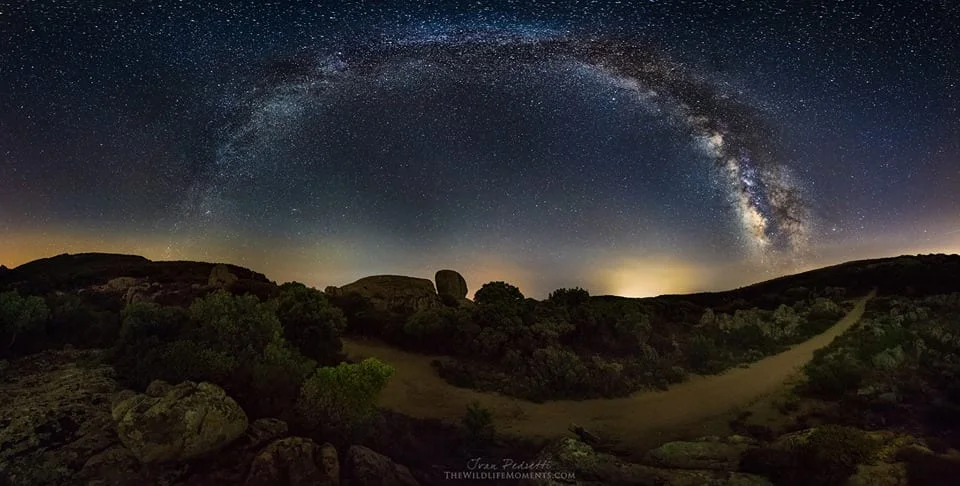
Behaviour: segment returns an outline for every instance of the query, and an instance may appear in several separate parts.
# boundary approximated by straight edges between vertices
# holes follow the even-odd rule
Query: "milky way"
[[[532,30],[494,30],[450,31],[390,40],[352,52],[317,53],[309,57],[274,60],[266,68],[266,73],[238,98],[229,124],[224,126],[222,139],[209,177],[192,187],[185,208],[188,224],[196,224],[199,216],[203,226],[214,226],[232,202],[219,189],[240,184],[255,184],[259,177],[276,177],[284,162],[270,160],[265,168],[263,157],[253,157],[300,129],[304,117],[319,109],[346,84],[356,84],[383,76],[395,76],[394,70],[419,63],[454,70],[473,65],[492,66],[495,70],[513,66],[572,63],[607,77],[635,101],[642,101],[682,131],[713,163],[713,167],[690,167],[688,171],[710,170],[720,177],[739,221],[746,251],[761,261],[777,254],[799,259],[807,249],[811,222],[805,202],[786,167],[777,160],[777,138],[756,110],[696,76],[686,68],[640,43],[623,40],[589,39]]]
[[[10,266],[64,252],[115,251],[162,259],[221,261],[247,266],[278,280],[298,280],[322,288],[381,273],[431,277],[438,268],[455,268],[476,288],[486,281],[504,280],[539,298],[560,287],[583,286],[592,292],[636,296],[726,288],[842,261],[904,253],[960,251],[960,62],[960,3],[944,0],[917,2],[778,2],[766,0],[639,2],[590,0],[261,1],[257,0],[113,2],[90,0],[0,2],[0,264]]]

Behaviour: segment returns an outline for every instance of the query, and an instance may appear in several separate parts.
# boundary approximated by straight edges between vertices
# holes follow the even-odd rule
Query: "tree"
[[[195,301],[190,307],[191,318],[198,326],[199,342],[212,348],[220,350],[237,358],[242,362],[249,362],[258,357],[267,345],[280,339],[282,335],[282,327],[272,308],[260,302],[258,298],[252,295],[234,296],[223,290],[219,290]]]
[[[285,338],[306,356],[328,365],[335,364],[342,349],[341,334],[346,328],[347,322],[343,312],[332,305],[324,294],[319,291],[296,282],[283,284],[280,288],[280,294],[277,300],[277,317],[282,325]]]
[[[502,281],[496,281],[484,284],[481,288],[476,291],[474,298],[474,302],[479,305],[504,305],[512,307],[520,307],[524,302],[524,296],[517,287]]]
[[[21,297],[17,291],[0,293],[0,335],[6,336],[5,352],[10,352],[19,336],[30,332],[41,330],[49,315],[49,311],[43,299],[35,296]]]
[[[300,418],[306,426],[314,428],[326,423],[331,422],[347,429],[351,429],[361,426],[375,415],[379,395],[394,372],[392,367],[374,358],[369,358],[355,364],[342,363],[335,367],[322,367],[315,370],[314,374],[303,383],[296,407]]]
[[[574,307],[588,302],[590,296],[587,290],[578,287],[576,287],[571,289],[563,288],[558,289],[550,293],[547,300],[553,304],[565,307]]]

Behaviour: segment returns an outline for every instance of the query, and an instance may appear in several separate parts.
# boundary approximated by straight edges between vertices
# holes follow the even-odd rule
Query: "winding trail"
[[[627,444],[643,442],[653,434],[689,425],[725,413],[736,407],[746,405],[767,394],[777,391],[798,368],[812,359],[814,351],[827,345],[858,322],[864,311],[867,301],[875,295],[875,291],[859,300],[851,311],[827,331],[783,352],[752,363],[748,367],[731,369],[719,375],[693,376],[686,382],[671,386],[667,391],[639,392],[627,397],[614,399],[566,400],[537,403],[493,393],[455,387],[439,378],[429,363],[437,357],[403,351],[375,341],[344,339],[344,349],[351,358],[376,357],[394,366],[396,370],[381,396],[380,406],[414,417],[458,421],[471,401],[476,400],[491,410],[499,432],[534,438],[549,438],[565,435],[571,421],[601,435]]]

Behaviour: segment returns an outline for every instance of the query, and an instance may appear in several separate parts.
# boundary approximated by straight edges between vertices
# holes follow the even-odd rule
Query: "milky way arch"
[[[629,40],[564,37],[473,34],[461,34],[388,41],[368,47],[273,62],[264,67],[253,86],[233,102],[233,112],[221,133],[222,139],[209,175],[192,188],[186,206],[189,218],[212,218],[226,203],[221,188],[240,179],[256,179],[258,167],[244,162],[251,148],[268,144],[280,133],[299,121],[319,102],[335,93],[339,84],[351,79],[375,77],[386,66],[407,62],[429,63],[455,69],[479,61],[511,65],[572,61],[602,73],[643,102],[654,105],[690,136],[690,140],[714,163],[708,169],[720,176],[740,225],[743,238],[752,254],[763,259],[774,253],[786,253],[795,259],[807,249],[811,223],[806,204],[787,169],[778,161],[776,135],[752,106],[736,99],[669,58],[644,45]]]

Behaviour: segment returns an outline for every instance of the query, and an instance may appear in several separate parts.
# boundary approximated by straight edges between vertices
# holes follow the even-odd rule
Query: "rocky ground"
[[[418,484],[407,468],[370,449],[357,445],[338,451],[332,445],[288,434],[287,424],[277,419],[260,419],[249,422],[243,410],[216,385],[188,382],[172,385],[156,380],[143,394],[121,389],[113,378],[113,368],[99,364],[99,351],[48,351],[6,363],[0,376],[0,469],[0,485],[230,485],[414,485]]]

